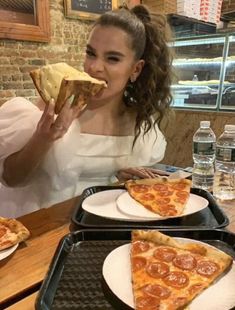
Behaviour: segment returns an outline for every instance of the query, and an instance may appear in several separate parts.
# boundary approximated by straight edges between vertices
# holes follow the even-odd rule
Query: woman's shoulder
[[[8,112],[15,111],[13,112],[20,111],[35,111],[39,110],[32,102],[22,97],[16,97],[7,101],[2,105],[0,109],[0,113]]]

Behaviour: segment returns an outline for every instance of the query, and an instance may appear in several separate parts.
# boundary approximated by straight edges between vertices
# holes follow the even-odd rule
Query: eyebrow
[[[123,57],[126,56],[122,53],[117,51],[109,51],[104,54],[115,56]],[[86,48],[94,52],[95,52],[95,50],[92,46],[91,47],[88,43]]]

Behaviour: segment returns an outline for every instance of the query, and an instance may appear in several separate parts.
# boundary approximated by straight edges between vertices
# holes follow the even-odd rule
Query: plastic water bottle
[[[193,158],[194,164],[192,176],[192,186],[198,188],[204,189],[205,190],[212,191],[213,187],[214,173],[215,149],[216,143],[216,137],[213,131],[210,127],[210,121],[200,121],[200,127],[195,133],[193,137]]]
[[[192,94],[198,94],[198,90],[197,86],[192,87],[192,91],[191,89]],[[193,82],[197,82],[198,81],[198,77],[195,73],[192,79]]]
[[[215,175],[213,189],[213,193],[216,198],[223,200],[230,200],[235,199],[235,125],[225,125],[224,131],[217,141],[216,146]]]

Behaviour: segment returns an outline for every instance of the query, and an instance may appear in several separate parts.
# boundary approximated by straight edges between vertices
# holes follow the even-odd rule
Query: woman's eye
[[[110,56],[109,58],[108,56],[108,61],[113,62],[118,62],[120,59],[119,58],[114,56]]]
[[[94,52],[90,51],[91,50],[86,50],[86,55],[90,57],[95,57],[95,56]]]

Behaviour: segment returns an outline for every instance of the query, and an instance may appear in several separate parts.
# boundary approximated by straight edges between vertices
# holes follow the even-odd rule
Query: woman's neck
[[[113,102],[115,101],[103,104],[101,103],[97,108],[97,104],[90,103],[79,118],[82,133],[88,133],[101,135],[120,136],[124,136],[133,135],[134,133],[135,116],[132,112],[128,110],[124,103],[117,102]]]

